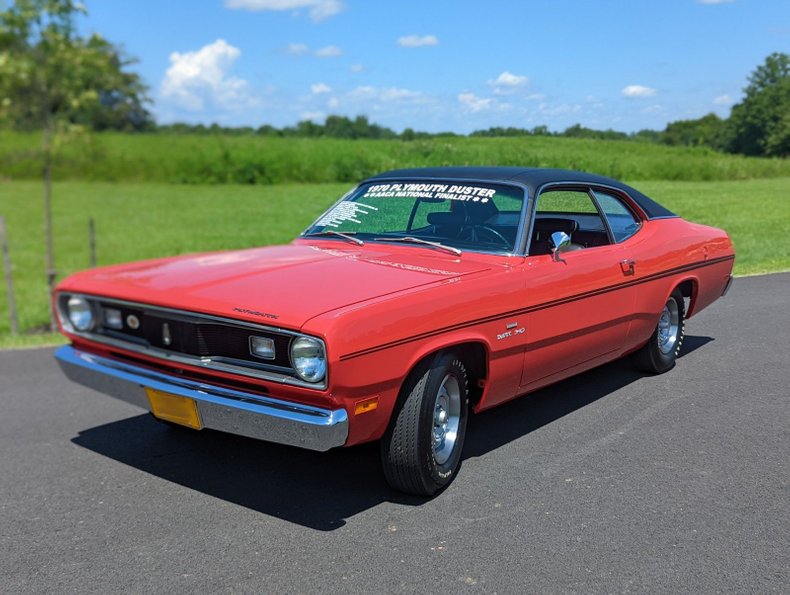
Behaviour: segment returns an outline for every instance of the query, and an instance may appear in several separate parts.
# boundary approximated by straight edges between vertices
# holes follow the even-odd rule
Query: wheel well
[[[468,342],[445,347],[425,355],[421,360],[417,362],[407,376],[407,380],[414,373],[422,374],[431,361],[440,353],[447,351],[452,351],[458,355],[466,367],[468,375],[470,405],[474,406],[480,399],[482,395],[484,382],[488,375],[487,352],[485,345],[479,342]]]
[[[696,285],[693,280],[689,279],[689,280],[684,281],[678,285],[677,289],[679,289],[683,297],[687,299],[688,303],[684,305],[687,317],[691,311],[693,307],[693,303],[696,296]]]
[[[487,353],[484,344],[476,342],[472,342],[454,346],[451,349],[457,352],[466,366],[469,376],[469,389],[470,405],[474,406],[478,403],[482,395],[483,389],[482,385],[486,379],[488,374],[487,357]]]

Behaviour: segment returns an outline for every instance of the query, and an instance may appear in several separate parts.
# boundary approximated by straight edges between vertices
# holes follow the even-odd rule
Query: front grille
[[[100,302],[102,309],[111,308],[121,310],[121,318],[124,323],[123,329],[117,330],[101,327],[100,332],[116,339],[126,339],[135,343],[177,353],[204,358],[224,358],[248,362],[256,367],[276,368],[280,371],[291,368],[289,354],[291,336],[273,331],[257,329],[204,319],[200,317],[171,313],[159,310],[121,306],[111,302]],[[252,355],[249,349],[249,340],[251,336],[265,337],[274,340],[275,358],[271,360],[265,360]],[[141,325],[136,329],[130,328],[127,321],[130,316],[135,316]]]
[[[88,301],[93,312],[95,322],[90,330],[80,331],[73,328],[69,320],[68,303],[71,297],[79,294],[60,293],[58,297],[58,315],[68,333],[115,348],[155,358],[167,366],[187,365],[193,374],[196,368],[324,391],[329,384],[326,376],[319,382],[308,382],[297,374],[290,362],[290,347],[293,340],[304,335],[295,331],[227,318],[108,298],[77,296]],[[274,358],[255,357],[250,351],[251,337],[270,339],[274,347]]]

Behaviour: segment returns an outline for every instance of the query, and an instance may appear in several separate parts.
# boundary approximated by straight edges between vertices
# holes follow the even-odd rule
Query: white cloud
[[[732,105],[734,102],[732,98],[729,95],[725,94],[714,98],[713,102],[715,105],[726,106]]]
[[[220,39],[196,51],[183,53],[173,52],[169,58],[171,63],[161,84],[161,96],[172,101],[180,107],[194,111],[202,110],[208,105],[230,108],[247,107],[254,103],[247,81],[227,74],[241,54],[240,50]]]
[[[301,43],[292,43],[287,45],[285,50],[288,54],[297,55],[301,55],[305,54],[309,51],[309,47],[305,44]]]
[[[470,92],[463,92],[458,95],[458,100],[466,111],[476,112],[490,108],[492,101],[490,98],[481,98]]]
[[[489,85],[496,87],[519,87],[526,86],[529,82],[529,78],[525,76],[513,74],[508,71],[504,71],[495,79],[489,81]]]
[[[728,3],[734,2],[734,0],[697,0],[698,3],[703,4],[710,5],[714,5]]]
[[[488,85],[493,87],[495,95],[508,95],[516,93],[526,88],[530,82],[529,77],[512,73],[508,71],[503,71],[497,78],[488,81]]]
[[[639,98],[652,97],[656,95],[656,90],[652,88],[640,85],[630,85],[625,87],[621,90],[621,94],[625,97],[634,98]]]
[[[332,45],[320,49],[315,52],[316,57],[325,58],[337,57],[342,55],[342,51],[339,47]]]
[[[415,100],[420,99],[423,95],[423,93],[406,89],[393,87],[393,88],[382,89],[380,97],[384,101],[392,101]]]
[[[371,86],[359,86],[353,90],[350,94],[354,96],[367,96],[371,97],[375,95],[377,91],[375,87]]]
[[[356,99],[375,100],[388,103],[393,102],[420,102],[426,99],[425,94],[419,91],[415,91],[403,88],[390,87],[388,88],[379,88],[371,86],[359,86],[349,93],[351,97]]]
[[[334,109],[338,107],[340,104],[339,100],[335,97],[331,97],[327,103],[327,105],[330,109]]]
[[[252,11],[282,11],[291,10],[308,9],[310,17],[313,21],[318,22],[335,15],[345,9],[344,3],[339,0],[225,0],[225,7],[232,9],[238,9]]]
[[[570,104],[566,103],[558,104],[553,104],[541,103],[538,107],[538,111],[545,116],[557,116],[573,114],[577,114],[582,110],[582,106],[579,104]]]
[[[332,89],[326,84],[321,82],[311,85],[311,90],[313,94],[318,95],[318,94],[331,93]]]
[[[652,114],[659,113],[663,111],[663,106],[659,104],[655,104],[646,107],[642,109],[642,113],[648,114]]]
[[[326,114],[322,112],[318,111],[310,111],[306,112],[303,112],[300,117],[301,120],[307,120],[311,121],[316,122],[320,120],[325,120]]]
[[[351,71],[355,73],[359,73],[363,71],[364,69],[363,65],[361,64],[355,64],[350,67]]]
[[[407,36],[403,36],[398,39],[398,44],[403,47],[408,47],[412,48],[416,47],[435,46],[439,44],[438,38],[434,35],[425,35],[421,36],[417,35],[409,35]]]

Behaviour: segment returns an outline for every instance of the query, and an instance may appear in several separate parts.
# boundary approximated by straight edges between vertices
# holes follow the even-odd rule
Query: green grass
[[[790,270],[790,178],[783,179],[709,183],[691,182],[643,182],[638,184],[638,189],[688,220],[725,229],[733,240],[736,251],[735,273],[741,275]]]
[[[56,266],[60,278],[89,266],[88,218],[93,217],[96,225],[98,265],[109,264],[176,254],[227,249],[288,242],[348,189],[348,185],[284,185],[273,187],[228,186],[200,186],[63,182],[54,184],[53,201],[53,224]],[[13,269],[17,309],[21,328],[27,332],[41,332],[48,322],[46,290],[43,219],[43,188],[41,182],[0,182],[0,214],[6,218]],[[10,329],[6,291],[4,283],[0,288],[0,346]]]
[[[96,220],[98,261],[100,265],[175,254],[236,248],[288,242],[347,189],[347,184],[255,186],[196,186],[128,183],[120,184],[66,181],[54,185],[54,235],[59,278],[89,266],[88,217]],[[777,179],[725,182],[637,182],[636,187],[690,220],[724,228],[732,235],[737,250],[736,274],[748,274],[790,269],[790,177]],[[5,216],[8,228],[20,323],[26,335],[14,338],[9,335],[8,307],[4,285],[0,290],[0,347],[52,344],[53,336],[42,332],[48,320],[44,263],[42,188],[40,181],[0,182],[0,215]]]
[[[493,138],[443,137],[415,141],[387,140],[289,139],[253,136],[100,133],[72,138],[59,152],[55,169],[56,179],[201,184],[256,184],[353,182],[382,171],[395,168],[454,165],[508,165],[578,169],[628,180],[682,180],[713,181],[781,177],[790,177],[790,160],[755,158],[722,154],[703,147],[687,148],[632,141],[607,141],[552,137]],[[33,133],[0,132],[0,179],[38,179],[42,166],[32,157],[40,143],[39,136]]]

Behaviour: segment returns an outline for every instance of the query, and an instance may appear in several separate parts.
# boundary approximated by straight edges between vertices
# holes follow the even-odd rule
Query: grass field
[[[348,188],[347,184],[248,186],[196,186],[153,184],[117,184],[90,182],[60,182],[54,186],[54,232],[59,278],[89,266],[88,217],[96,220],[98,261],[100,265],[182,253],[238,248],[289,241]],[[790,270],[790,178],[727,182],[643,182],[634,185],[689,220],[725,228],[731,235],[737,248],[736,274]],[[53,335],[30,333],[47,325],[47,308],[43,242],[42,185],[38,182],[0,182],[0,213],[7,221],[20,323],[26,334],[15,338],[9,335],[8,306],[4,286],[0,295],[0,346],[22,346],[57,341]]]
[[[100,133],[73,138],[63,146],[56,161],[55,172],[56,179],[201,184],[260,184],[353,182],[382,171],[395,168],[455,165],[510,165],[577,169],[628,180],[662,180],[717,181],[790,176],[790,160],[755,158],[723,154],[701,147],[687,148],[632,141],[607,141],[552,137],[488,138],[444,137],[413,141],[276,138],[256,136]],[[40,143],[39,135],[31,133],[0,132],[0,179],[38,179],[42,167],[32,157]]]

